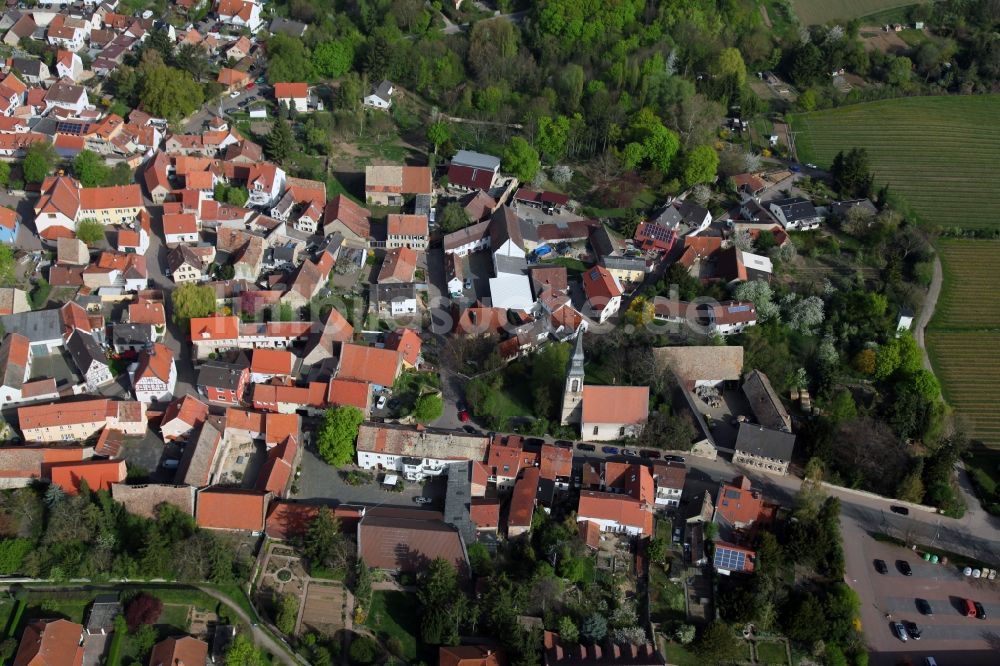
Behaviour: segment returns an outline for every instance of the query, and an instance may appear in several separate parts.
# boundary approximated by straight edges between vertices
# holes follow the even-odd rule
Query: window
[[[625,434],[626,428],[623,426],[619,428],[619,436],[624,436]]]
[[[594,426],[593,431],[593,435],[598,435],[599,428],[598,426]]]

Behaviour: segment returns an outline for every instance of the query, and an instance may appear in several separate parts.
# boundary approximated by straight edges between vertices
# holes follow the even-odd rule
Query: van
[[[179,466],[180,460],[171,458],[172,459],[167,459],[163,461],[162,465],[164,469],[175,469]]]
[[[925,666],[938,666],[936,661],[934,657],[929,656],[925,658]]]
[[[974,601],[969,598],[964,599],[965,614],[969,617],[977,617],[977,610]]]

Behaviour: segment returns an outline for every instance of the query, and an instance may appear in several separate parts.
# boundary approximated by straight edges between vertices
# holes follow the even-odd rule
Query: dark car
[[[911,621],[904,621],[904,625],[908,634],[912,639],[916,640],[920,640],[922,633],[920,629],[917,624]]]
[[[524,444],[528,446],[541,447],[545,443],[543,439],[537,438],[528,438],[524,440]]]
[[[909,514],[909,510],[908,508],[896,505],[891,505],[890,508],[891,511],[900,515],[904,515],[904,516]]]
[[[927,600],[922,598],[916,598],[916,606],[919,612],[924,615],[929,616],[933,616],[933,611],[931,606]]]
[[[574,447],[573,442],[566,440],[556,440],[554,443],[556,447],[571,449]]]
[[[985,609],[981,603],[975,600],[973,603],[975,610],[975,616],[979,619],[986,619],[987,615]]]
[[[661,455],[659,451],[655,450],[644,449],[640,451],[640,456],[644,458],[653,459],[659,459]]]
[[[908,562],[904,560],[898,560],[896,564],[898,569],[903,575],[908,576],[912,576],[912,570]]]
[[[789,166],[790,171],[794,172],[796,173],[801,172],[802,168],[801,165],[797,164],[793,164]]]
[[[609,446],[605,446],[601,449],[604,454],[609,455],[618,455],[620,450],[616,447]]]
[[[686,459],[682,456],[674,455],[664,455],[663,458],[666,461],[671,462],[675,462],[684,463]]]
[[[592,452],[596,450],[596,448],[594,445],[583,443],[578,443],[575,447],[579,450],[588,452]]]
[[[909,636],[903,623],[899,622],[893,622],[891,626],[893,632],[900,641],[906,642]]]
[[[884,575],[888,573],[887,565],[885,561],[881,559],[876,559],[874,562],[874,566],[877,572]]]
[[[464,427],[463,425],[463,430],[469,434],[478,435],[480,434],[478,430],[474,427],[470,425],[465,425]]]

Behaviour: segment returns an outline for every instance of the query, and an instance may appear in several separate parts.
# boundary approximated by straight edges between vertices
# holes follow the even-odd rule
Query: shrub
[[[143,593],[135,597],[128,605],[125,610],[125,617],[126,623],[130,632],[135,632],[141,625],[150,625],[156,622],[160,616],[163,606],[162,601],[156,597]]]

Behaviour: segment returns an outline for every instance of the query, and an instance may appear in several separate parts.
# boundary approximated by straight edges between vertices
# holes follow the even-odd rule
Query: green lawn
[[[574,277],[580,275],[587,269],[587,265],[580,260],[569,257],[558,257],[550,260],[546,260],[541,263],[544,265],[552,265],[565,267],[570,277]]]
[[[373,592],[372,607],[365,624],[377,634],[384,644],[390,637],[398,640],[402,649],[401,657],[408,663],[416,663],[418,646],[416,637],[419,632],[419,602],[414,594],[396,591],[377,590]]]
[[[668,575],[661,567],[653,565],[650,569],[650,611],[652,622],[667,623],[674,621],[684,621],[686,616],[683,585],[670,581]]]
[[[797,16],[803,25],[821,25],[834,20],[847,20],[867,16],[875,13],[915,4],[907,0],[792,0],[791,3]]]
[[[990,449],[983,447],[975,447],[966,455],[965,462],[966,468],[984,504],[984,508],[994,515],[1000,515],[1000,450]]]
[[[771,664],[785,666],[788,662],[788,658],[784,644],[779,642],[757,642],[756,646],[758,663],[771,665]]]
[[[689,649],[679,644],[669,642],[665,644],[664,655],[668,663],[677,666],[704,666],[704,662]]]

